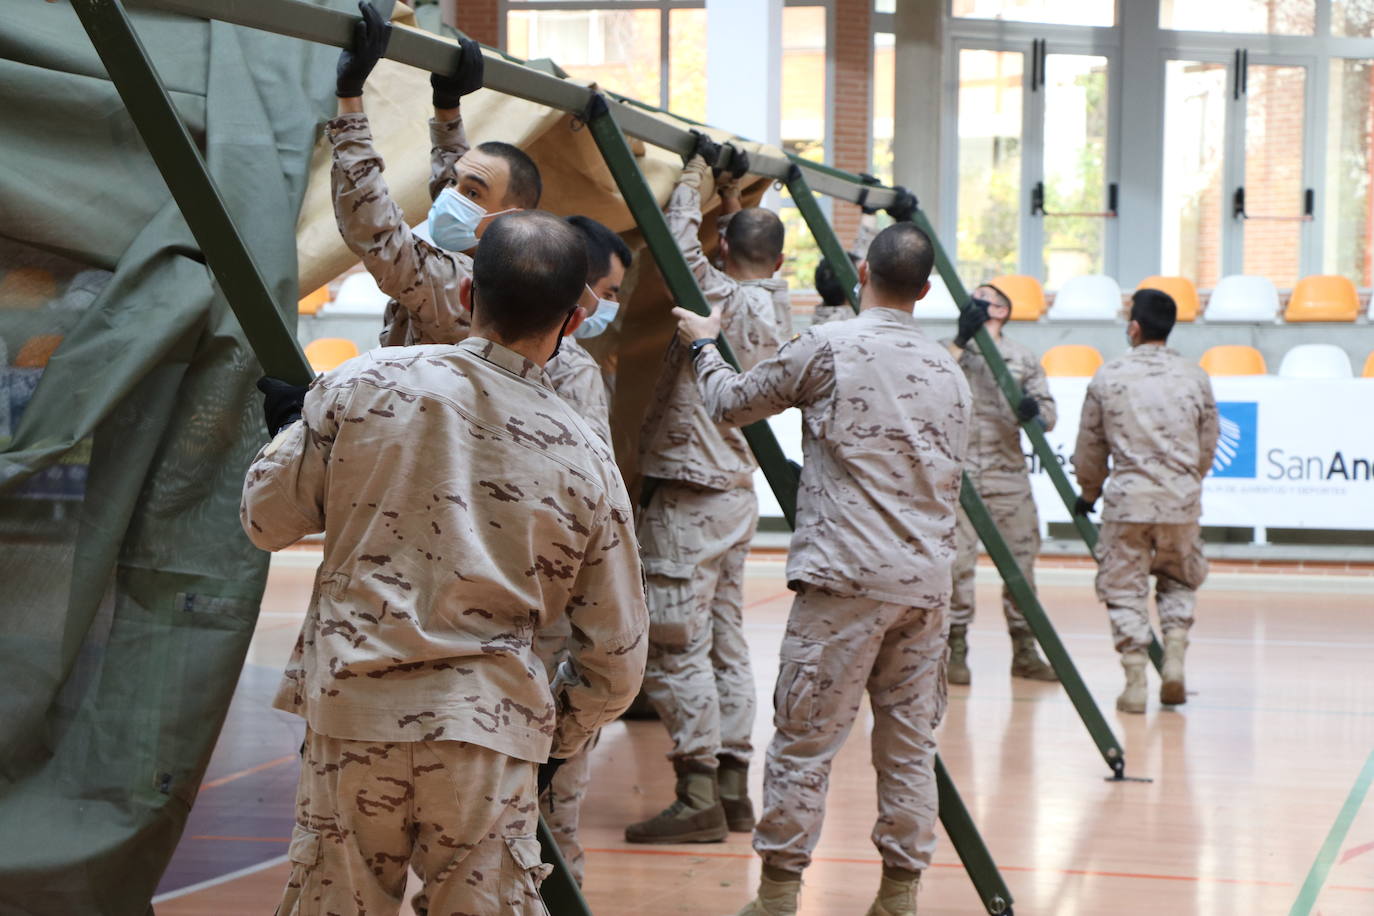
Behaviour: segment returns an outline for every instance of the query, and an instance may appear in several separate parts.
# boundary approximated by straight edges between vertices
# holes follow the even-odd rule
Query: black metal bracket
[[[1031,189],[1031,216],[1050,217],[1073,217],[1114,219],[1118,218],[1119,185],[1114,181],[1108,185],[1108,205],[1105,211],[1047,211],[1044,206],[1045,195],[1044,182],[1039,180]]]
[[[1284,222],[1310,222],[1314,220],[1315,202],[1315,194],[1314,189],[1308,188],[1304,190],[1302,215],[1292,216],[1270,215],[1257,215],[1249,214],[1246,209],[1246,201],[1245,186],[1240,186],[1234,191],[1232,203],[1232,218],[1247,221]]]

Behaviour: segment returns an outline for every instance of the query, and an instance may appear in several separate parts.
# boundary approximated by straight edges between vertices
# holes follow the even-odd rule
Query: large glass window
[[[1176,60],[1166,63],[1162,211],[1162,274],[1190,277],[1199,287],[1211,288],[1220,277],[1226,111],[1228,103],[1229,71],[1226,64]]]
[[[1333,34],[1342,36],[1363,37],[1374,37],[1374,3],[1369,0],[1333,0],[1331,14],[1331,26]]]
[[[699,121],[705,121],[707,93],[707,29],[705,9],[672,9],[670,13],[669,44],[669,95],[667,108],[674,113]]]
[[[1306,68],[1298,66],[1252,65],[1248,66],[1246,102],[1244,180],[1246,212],[1251,216],[1244,225],[1242,273],[1266,276],[1281,287],[1291,287],[1301,273],[1303,199],[1304,195],[1303,165]]]
[[[1106,220],[1100,215],[1105,209],[1108,114],[1107,58],[1098,56],[1050,54],[1045,61],[1043,154],[1044,172],[1044,282],[1049,289],[1057,289],[1070,277],[1103,272]]]
[[[1330,69],[1329,111],[1325,153],[1324,272],[1345,275],[1359,286],[1368,287],[1374,284],[1371,243],[1374,232],[1374,105],[1374,60],[1333,60]]]
[[[507,49],[516,57],[527,59],[551,58],[572,76],[596,82],[604,88],[656,105],[660,104],[660,11],[656,9],[594,9],[590,10],[533,10],[509,12],[507,20]]]
[[[784,8],[782,27],[781,131],[782,145],[787,152],[820,162],[827,162],[826,147],[827,78],[826,74],[827,12],[824,7],[802,6]],[[814,270],[821,257],[819,250],[798,210],[784,190],[782,196],[784,205],[780,212],[787,232],[783,273],[793,289],[806,289],[812,287]]]
[[[957,248],[960,274],[980,277],[1017,272],[1020,234],[1022,139],[1022,82],[1025,56],[1018,52],[962,50],[959,57],[958,132],[958,205]]]
[[[1200,0],[1160,0],[1160,28],[1196,31],[1271,34],[1310,35],[1314,33],[1316,0]]]
[[[881,32],[874,35],[873,51],[872,128],[871,161],[870,172],[886,185],[894,182],[893,158],[893,143],[895,120],[895,50],[893,33]]]
[[[1008,20],[1057,25],[1110,26],[1115,23],[1115,0],[953,0],[951,10],[953,16],[963,18]]]

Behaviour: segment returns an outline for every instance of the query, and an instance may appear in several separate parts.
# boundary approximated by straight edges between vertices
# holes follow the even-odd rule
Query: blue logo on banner
[[[1214,478],[1255,478],[1257,463],[1258,407],[1256,402],[1218,402],[1220,433],[1211,473]]]

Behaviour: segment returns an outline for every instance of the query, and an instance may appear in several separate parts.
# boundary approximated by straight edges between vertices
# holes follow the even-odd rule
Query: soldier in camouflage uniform
[[[426,232],[415,232],[405,222],[403,213],[391,198],[382,174],[384,165],[373,144],[362,100],[364,80],[385,51],[391,28],[366,1],[354,48],[341,53],[338,83],[338,116],[325,124],[325,134],[332,146],[331,182],[336,220],[342,237],[390,300],[379,342],[384,346],[459,342],[468,335],[472,318],[458,295],[462,280],[471,276],[474,249],[491,218],[504,212],[537,207],[542,190],[538,169],[525,153],[510,144],[489,141],[469,150],[461,117],[460,98],[482,87],[483,59],[479,44],[469,39],[460,39],[462,64],[456,74],[432,74],[434,116],[429,123],[432,142],[430,192],[436,203]],[[452,231],[433,235],[436,219],[448,230],[446,215],[453,207],[467,207],[477,219],[461,242]]]
[[[1058,413],[1041,364],[1032,351],[1002,334],[1011,312],[1011,300],[995,286],[986,283],[973,291],[970,305],[961,314],[957,336],[947,343],[969,382],[974,398],[974,422],[971,430],[966,471],[1012,553],[1028,584],[1034,589],[1034,564],[1041,545],[1039,522],[1021,442],[1021,421],[1038,417],[1046,430],[1054,428]],[[948,676],[951,684],[969,685],[971,678],[967,662],[967,632],[975,613],[975,570],[979,541],[970,519],[959,508],[958,551],[954,571]],[[1040,657],[1035,637],[1007,586],[1003,585],[1002,604],[1012,645],[1011,675],[1044,682],[1058,680],[1053,668]],[[970,343],[977,330],[985,325],[1024,396],[1013,412],[985,359]]]
[[[473,334],[460,344],[373,350],[318,378],[307,390],[264,379],[269,429],[276,434],[248,469],[241,509],[242,528],[259,548],[278,551],[309,533],[324,531],[324,550],[312,600],[274,705],[307,719],[289,878],[279,913],[398,913],[409,866],[425,885],[413,904],[418,913],[546,914],[537,889],[545,874],[536,837],[536,768],[570,756],[628,705],[639,686],[647,649],[647,617],[629,499],[604,441],[554,393],[542,366],[562,333],[576,327],[586,267],[582,240],[561,219],[536,211],[503,217],[491,226],[461,296],[474,311]],[[566,618],[575,637],[551,684],[532,646],[536,633]]]
[[[684,338],[692,338],[697,384],[713,419],[738,425],[755,422],[794,406],[802,409],[804,454],[794,535],[788,559],[788,583],[797,594],[787,623],[774,698],[775,735],[768,749],[764,780],[764,805],[753,842],[764,863],[758,896],[740,916],[785,916],[796,913],[801,877],[819,836],[831,763],[849,733],[868,690],[873,712],[872,755],[878,778],[879,815],[872,837],[883,859],[883,879],[868,916],[910,916],[921,874],[931,863],[937,807],[934,730],[945,708],[944,665],[955,536],[955,513],[971,416],[971,397],[967,381],[945,349],[923,335],[911,314],[913,303],[927,292],[934,247],[921,230],[904,222],[879,233],[860,269],[862,311],[853,319],[810,328],[768,360],[741,375],[734,372],[713,345],[720,315],[705,318],[677,309]]]
[[[675,742],[671,757],[677,776],[676,801],[661,814],[626,828],[627,841],[645,843],[710,842],[723,840],[729,830],[751,831],[755,816],[746,788],[756,693],[742,626],[743,573],[759,510],[751,479],[756,466],[744,436],[734,427],[715,423],[706,412],[694,382],[686,347],[675,340],[670,346],[641,441],[640,469],[653,493],[638,525],[651,615],[650,658],[644,689]],[[783,227],[776,214],[761,208],[744,208],[733,214],[723,240],[726,270],[710,265],[699,242],[702,198],[710,192],[712,176],[707,157],[697,153],[688,163],[668,205],[667,221],[708,302],[721,319],[724,335],[746,367],[772,356],[790,331],[790,307],[785,280],[772,278],[782,261]]]
[[[590,754],[600,734],[593,736],[582,750],[557,769],[548,790],[540,799],[541,811],[576,882],[582,884],[585,870],[585,854],[578,835],[581,808],[591,775]],[[563,338],[558,354],[544,367],[556,392],[587,422],[603,441],[610,445],[610,420],[606,389],[598,363],[576,340],[576,333]],[[584,217],[571,217],[567,222],[582,235],[588,254],[587,288],[601,308],[618,300],[620,287],[632,255],[621,239],[603,225]],[[541,630],[535,640],[535,650],[551,679],[570,652],[571,629],[565,616],[550,627]]]
[[[1073,462],[1081,492],[1074,512],[1086,515],[1106,492],[1098,547],[1097,595],[1107,606],[1113,637],[1126,674],[1126,688],[1117,700],[1117,709],[1132,713],[1145,712],[1147,651],[1151,641],[1148,607],[1150,575],[1156,576],[1156,600],[1165,647],[1159,701],[1172,705],[1186,702],[1184,661],[1198,590],[1208,571],[1200,536],[1201,484],[1212,465],[1220,425],[1210,381],[1204,371],[1166,346],[1176,318],[1175,302],[1158,290],[1140,290],[1134,294],[1128,333],[1132,349],[1102,366],[1091,380],[1085,398]]]

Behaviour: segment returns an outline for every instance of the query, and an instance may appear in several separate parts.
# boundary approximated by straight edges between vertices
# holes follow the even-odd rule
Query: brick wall
[[[832,109],[834,121],[833,166],[857,173],[870,171],[872,52],[871,19],[872,0],[836,0],[833,38],[832,43],[835,76]],[[833,223],[842,243],[847,247],[857,233],[860,211],[855,205],[834,201]]]
[[[499,0],[457,0],[457,24],[459,29],[471,37],[484,44],[495,47],[501,47]]]

